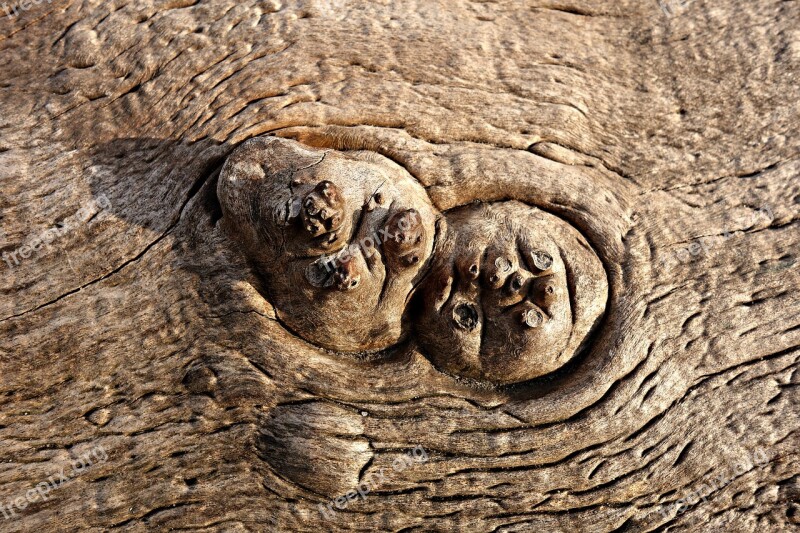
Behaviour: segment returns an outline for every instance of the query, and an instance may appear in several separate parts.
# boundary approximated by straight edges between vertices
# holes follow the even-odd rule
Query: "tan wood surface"
[[[274,0],[216,1],[30,0],[7,17],[0,4],[0,192],[0,404],[0,531],[564,531],[795,531],[800,521],[800,460],[798,453],[800,323],[798,214],[800,210],[800,2],[771,0],[439,1]],[[555,374],[512,388],[478,388],[439,372],[410,340],[376,357],[343,356],[314,347],[283,327],[222,228],[215,181],[226,156],[245,139],[269,133],[329,149],[375,151],[409,170],[441,211],[477,201],[520,200],[567,219],[590,240],[608,273],[609,306],[587,352]],[[319,508],[372,479],[371,491],[326,515]]]

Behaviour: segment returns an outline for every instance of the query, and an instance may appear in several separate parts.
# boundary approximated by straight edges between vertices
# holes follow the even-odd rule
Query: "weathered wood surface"
[[[790,531],[800,522],[798,436],[800,305],[797,259],[800,192],[800,3],[793,1],[678,1],[532,2],[178,1],[55,1],[25,2],[17,15],[0,18],[0,249],[7,254],[0,266],[0,493],[0,531],[149,530],[306,531]],[[579,228],[598,252],[609,274],[609,308],[589,350],[577,362],[551,376],[511,390],[478,389],[437,372],[411,341],[368,361],[329,353],[303,342],[283,328],[224,233],[214,193],[218,168],[235,145],[270,131],[319,147],[374,150],[408,169],[442,211],[477,200],[518,199],[555,213]],[[318,509],[371,478],[374,490],[326,518]],[[417,447],[429,457],[394,470],[391,462]],[[72,464],[82,455],[89,465],[78,473]],[[51,243],[30,250],[40,235]],[[43,482],[50,492],[27,493]],[[70,481],[57,484],[62,467]]]

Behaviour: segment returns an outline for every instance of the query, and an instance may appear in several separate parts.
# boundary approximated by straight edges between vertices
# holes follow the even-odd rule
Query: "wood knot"
[[[347,352],[379,351],[401,341],[414,325],[422,348],[437,368],[454,375],[501,384],[530,380],[559,369],[577,353],[605,311],[608,290],[606,275],[600,260],[575,228],[556,216],[518,202],[474,204],[443,214],[434,209],[424,189],[403,168],[371,153],[312,150],[292,140],[261,138],[249,141],[232,153],[221,172],[218,189],[225,225],[266,284],[278,317],[298,335],[324,348]],[[419,301],[421,313],[408,313],[407,306]],[[203,389],[203,377],[192,378],[193,388]],[[434,231],[438,220],[445,220],[443,231]]]
[[[278,406],[261,417],[255,444],[260,458],[268,463],[278,474],[303,488],[327,497],[336,496],[357,486],[360,472],[373,456],[368,440],[364,437],[363,417],[358,413],[327,402],[315,401],[306,403]]]
[[[437,245],[437,255],[430,274],[419,289],[420,312],[416,321],[416,331],[423,350],[436,367],[449,374],[500,384],[508,384],[532,379],[555,371],[572,359],[586,340],[604,312],[608,294],[607,278],[601,262],[574,227],[556,216],[518,202],[466,206],[447,213],[447,230]]]

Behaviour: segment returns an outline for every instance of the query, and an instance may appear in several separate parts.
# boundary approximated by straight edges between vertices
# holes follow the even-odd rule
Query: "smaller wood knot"
[[[553,372],[566,364],[583,344],[603,312],[607,301],[607,279],[601,262],[576,229],[556,216],[517,202],[464,206],[446,213],[447,229],[436,249],[450,255],[438,257],[417,293],[421,311],[417,317],[416,328],[422,349],[438,369],[454,375],[501,384],[514,383],[531,379]]]

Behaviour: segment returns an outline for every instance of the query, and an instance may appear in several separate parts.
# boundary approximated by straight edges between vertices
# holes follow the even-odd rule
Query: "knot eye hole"
[[[550,269],[553,263],[553,259],[551,255],[544,251],[540,250],[535,251],[531,252],[531,257],[533,264],[538,270],[543,271]]]
[[[498,271],[502,273],[506,273],[510,271],[512,267],[512,262],[505,257],[497,257],[495,261],[495,266],[498,270]]]
[[[529,309],[522,314],[522,321],[524,325],[530,328],[536,328],[542,325],[544,319],[542,315],[538,310],[534,309]]]
[[[453,313],[453,319],[456,325],[461,329],[468,331],[474,330],[478,323],[478,315],[476,307],[472,304],[465,303],[461,303],[454,308]]]
[[[515,275],[511,276],[508,287],[508,292],[511,294],[516,294],[520,292],[524,285],[525,279],[520,273],[516,273]]]

